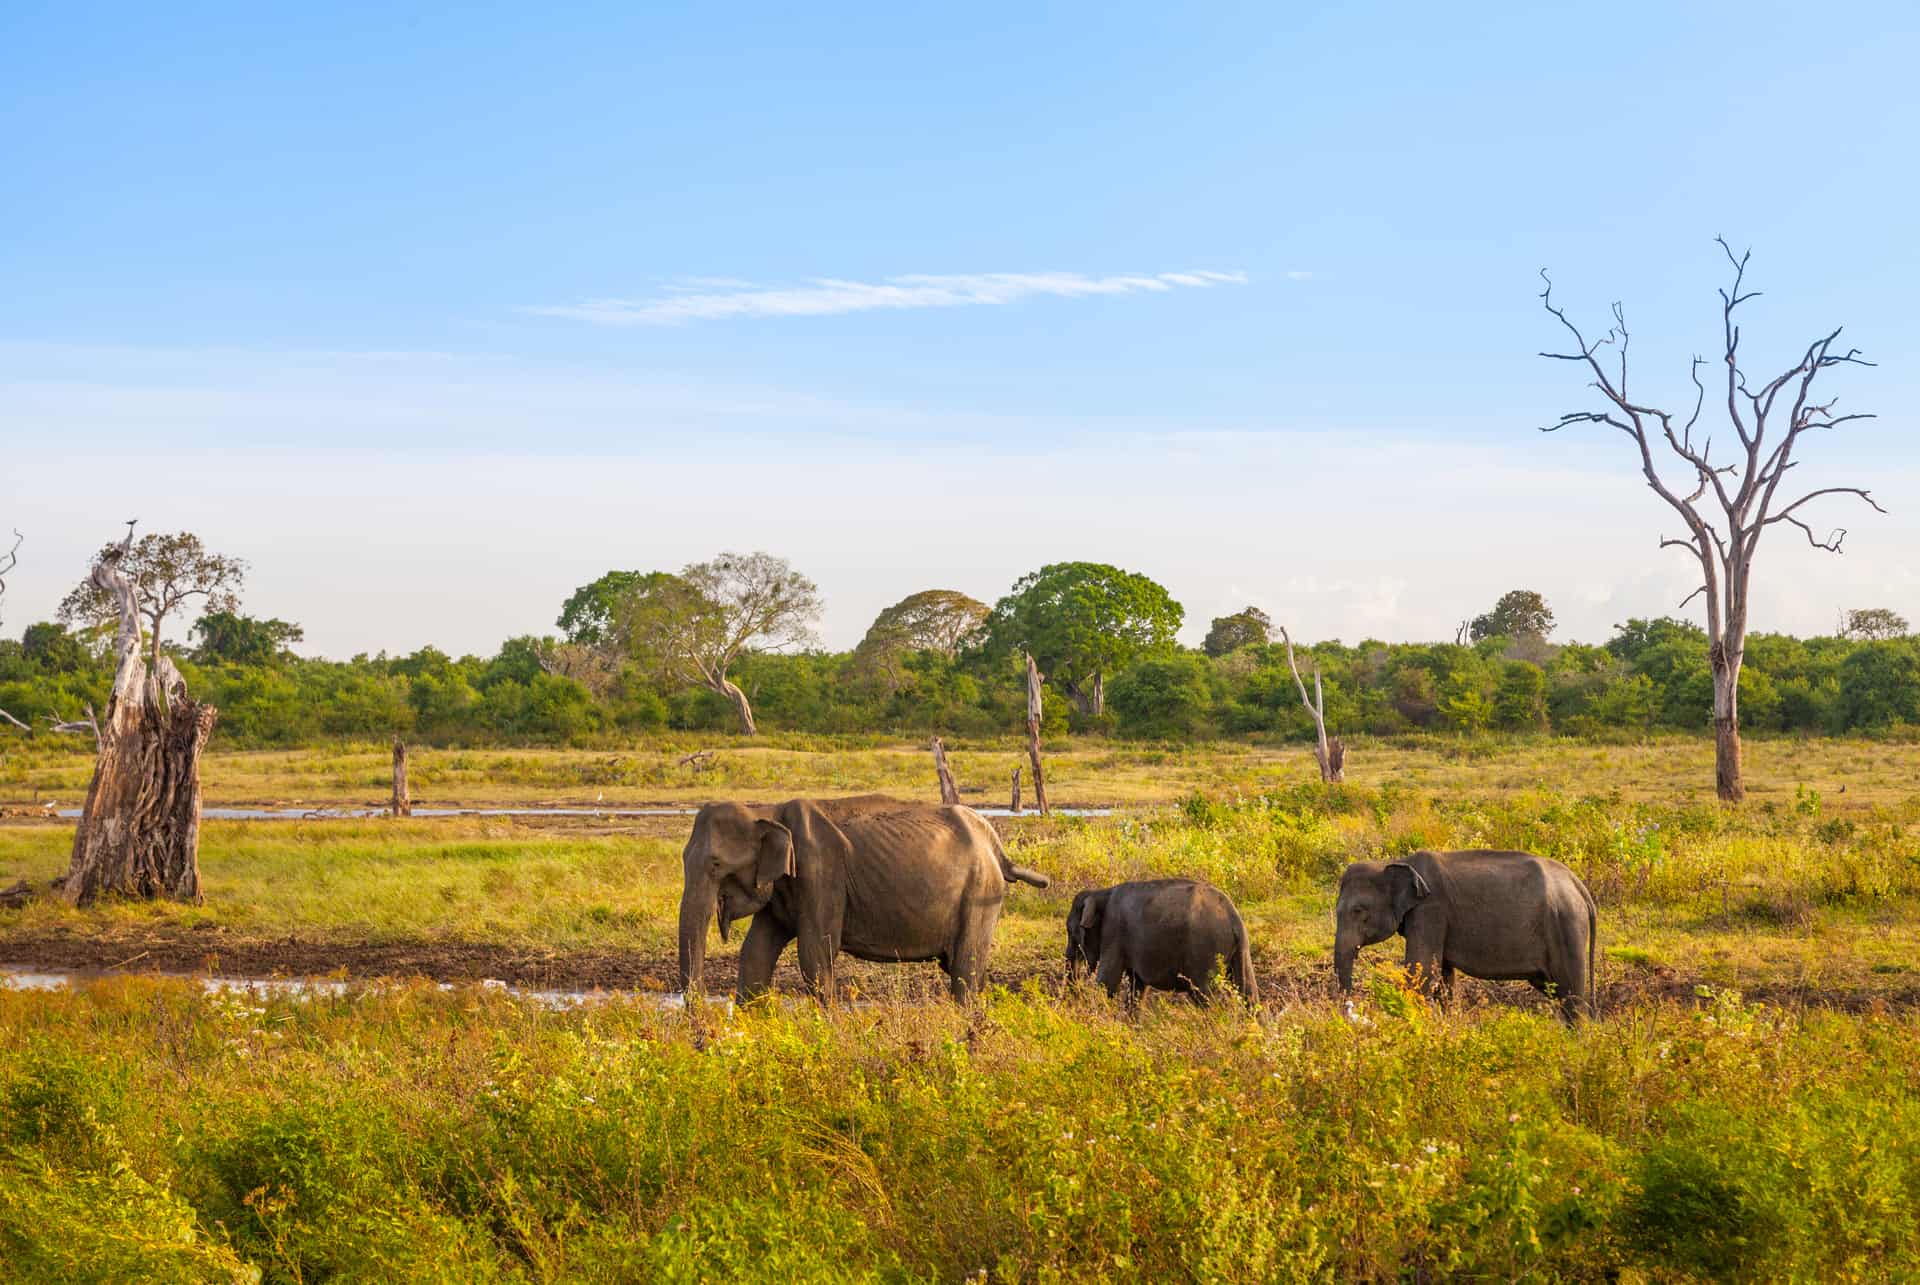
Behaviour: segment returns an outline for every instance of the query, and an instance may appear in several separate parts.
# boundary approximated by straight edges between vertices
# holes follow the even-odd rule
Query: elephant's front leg
[[[754,915],[742,945],[739,959],[736,998],[741,1003],[745,1003],[767,992],[780,954],[794,936],[763,909]]]
[[[799,966],[808,991],[823,1003],[831,1003],[835,995],[835,964],[840,948],[842,924],[840,915],[803,914],[797,937]]]
[[[1427,918],[1417,914],[1410,916],[1404,929],[1406,944],[1404,967],[1409,976],[1424,994],[1443,1001],[1450,990],[1452,969],[1444,964],[1444,935],[1437,924],[1427,922],[1415,923],[1416,919]]]

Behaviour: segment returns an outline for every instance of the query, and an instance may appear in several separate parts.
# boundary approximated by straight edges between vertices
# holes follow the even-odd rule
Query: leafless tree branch
[[[1795,364],[1754,390],[1741,367],[1738,309],[1761,293],[1744,286],[1751,251],[1735,253],[1724,237],[1715,238],[1733,272],[1730,284],[1720,289],[1726,414],[1741,447],[1732,463],[1713,464],[1711,435],[1696,447],[1692,436],[1703,411],[1706,390],[1700,371],[1706,360],[1695,355],[1688,370],[1696,395],[1694,408],[1677,428],[1672,413],[1629,399],[1626,354],[1630,340],[1621,304],[1611,305],[1612,324],[1606,337],[1591,342],[1552,298],[1552,279],[1543,271],[1542,306],[1572,339],[1574,351],[1542,353],[1551,359],[1583,363],[1605,406],[1598,409],[1565,412],[1546,432],[1577,424],[1601,424],[1633,439],[1646,484],[1680,516],[1690,538],[1662,538],[1659,547],[1688,549],[1700,563],[1702,583],[1680,606],[1704,596],[1715,684],[1715,719],[1722,798],[1740,798],[1736,692],[1747,630],[1750,576],[1759,538],[1766,527],[1785,521],[1800,528],[1814,548],[1839,553],[1846,531],[1837,528],[1823,540],[1796,514],[1806,503],[1825,496],[1851,495],[1884,512],[1863,487],[1818,487],[1776,508],[1783,479],[1796,466],[1795,447],[1805,433],[1873,417],[1864,413],[1834,414],[1835,400],[1815,401],[1811,395],[1818,375],[1838,365],[1869,365],[1855,349],[1835,352],[1840,327],[1811,342]],[[1656,462],[1653,445],[1656,435],[1693,476],[1689,487],[1668,486]],[[1616,375],[1598,360],[1599,350],[1611,345],[1621,353]]]

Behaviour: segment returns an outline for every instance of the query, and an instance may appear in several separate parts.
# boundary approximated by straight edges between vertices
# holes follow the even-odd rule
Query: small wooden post
[[[1040,732],[1042,716],[1041,678],[1031,654],[1026,654],[1028,708],[1027,729],[1028,748],[1032,771],[1035,796],[1039,810],[1043,816],[1051,815],[1046,795],[1040,745]]]
[[[947,763],[943,744],[940,737],[936,736],[931,739],[930,743],[939,783],[942,803],[948,805],[957,804],[961,801],[954,779]]]
[[[392,750],[392,788],[391,815],[398,817],[412,816],[412,807],[407,771],[408,748],[404,740],[395,737]]]
[[[1017,765],[1012,771],[1010,811],[1014,816],[1022,813],[1021,787],[1021,768]]]

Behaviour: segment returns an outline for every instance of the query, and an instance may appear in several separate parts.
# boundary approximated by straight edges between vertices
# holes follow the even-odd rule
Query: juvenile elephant
[[[1113,996],[1128,981],[1137,995],[1149,988],[1182,992],[1198,1004],[1210,1000],[1216,974],[1221,972],[1249,1004],[1259,1000],[1245,925],[1228,895],[1204,881],[1181,878],[1131,882],[1077,894],[1068,914],[1066,959],[1069,976],[1077,976],[1082,965],[1095,971],[1095,979]]]
[[[1523,980],[1556,999],[1567,1022],[1591,1008],[1598,912],[1583,881],[1560,862],[1517,851],[1466,850],[1414,853],[1402,860],[1352,863],[1342,875],[1336,909],[1335,970],[1342,991],[1351,991],[1354,959],[1359,949],[1399,933],[1405,937],[1405,964],[1444,999],[1450,998],[1455,970],[1489,980]]]
[[[992,828],[968,807],[922,804],[872,795],[824,800],[797,799],[778,805],[712,803],[700,809],[683,853],[684,886],[679,919],[679,981],[684,994],[702,992],[707,924],[716,920],[724,943],[732,920],[753,916],[740,952],[737,994],[742,1002],[768,990],[777,959],[789,942],[798,941],[799,967],[811,993],[831,999],[838,952],[871,961],[939,961],[956,1000],[976,994],[985,971],[994,928],[1011,881],[1047,887],[1046,877],[1011,863]]]

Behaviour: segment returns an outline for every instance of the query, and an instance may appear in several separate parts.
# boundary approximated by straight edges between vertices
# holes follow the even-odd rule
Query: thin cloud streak
[[[524,309],[533,314],[606,325],[674,325],[686,322],[746,318],[833,316],[859,312],[1010,304],[1037,297],[1073,298],[1171,292],[1175,290],[1247,284],[1245,272],[1197,270],[1142,275],[1090,276],[1068,272],[935,275],[913,274],[890,277],[878,283],[819,277],[802,286],[769,288],[711,278],[665,287],[660,296],[643,299],[605,299]]]

